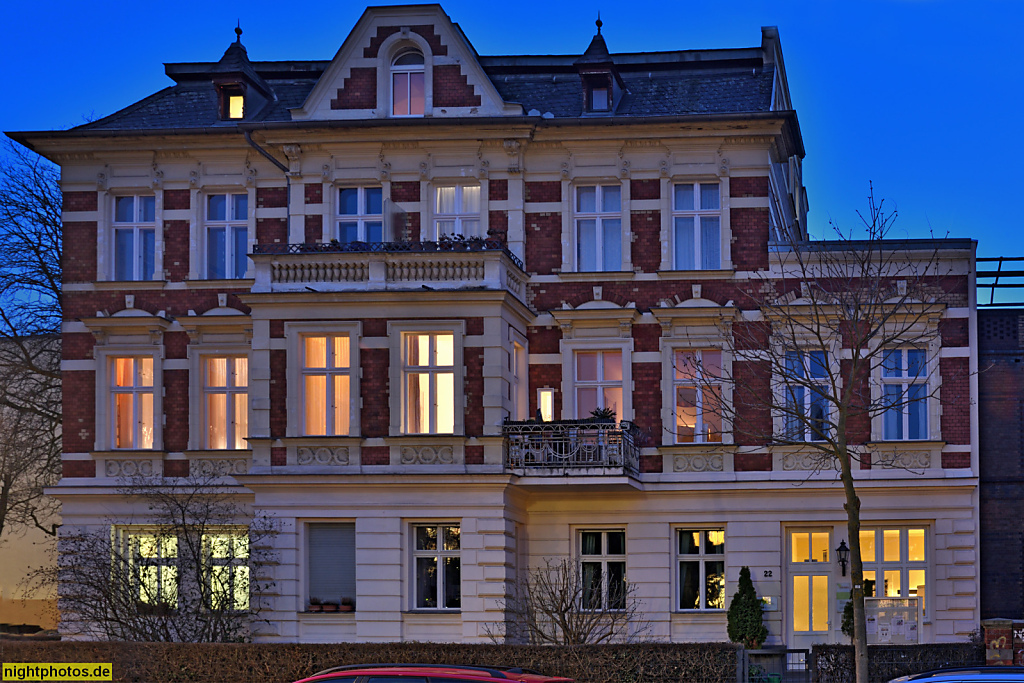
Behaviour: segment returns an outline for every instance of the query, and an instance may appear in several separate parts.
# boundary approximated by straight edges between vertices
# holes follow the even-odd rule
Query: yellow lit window
[[[244,110],[244,97],[241,95],[230,95],[228,101],[228,117],[231,119],[242,119]]]

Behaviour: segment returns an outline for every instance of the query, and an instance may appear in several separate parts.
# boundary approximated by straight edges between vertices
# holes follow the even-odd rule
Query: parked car
[[[516,668],[502,669],[486,667],[446,665],[402,664],[373,664],[341,666],[328,669],[294,683],[456,683],[461,682],[506,680],[522,683],[573,683],[571,678],[545,676],[533,671]]]
[[[973,683],[996,682],[1003,683],[1024,682],[1024,666],[976,666],[972,667],[957,667],[933,670],[892,679],[889,683],[919,682],[924,683]]]

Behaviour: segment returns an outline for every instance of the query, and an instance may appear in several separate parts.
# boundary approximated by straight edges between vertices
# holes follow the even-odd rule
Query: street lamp
[[[845,540],[841,540],[840,544],[836,550],[837,558],[841,566],[842,576],[846,576],[846,572],[850,549],[846,546]]]

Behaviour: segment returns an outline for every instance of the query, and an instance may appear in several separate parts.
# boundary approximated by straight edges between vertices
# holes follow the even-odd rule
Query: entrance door
[[[787,647],[792,648],[810,648],[812,644],[831,642],[830,608],[831,604],[831,532],[825,529],[789,530],[788,547],[788,584]]]

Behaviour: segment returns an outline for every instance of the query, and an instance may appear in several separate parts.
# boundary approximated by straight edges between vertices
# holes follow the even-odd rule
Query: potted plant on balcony
[[[616,411],[612,408],[606,407],[604,408],[596,408],[590,412],[592,422],[607,423],[615,423]]]
[[[354,611],[354,602],[353,598],[349,597],[342,597],[340,603],[339,611],[345,612]]]

